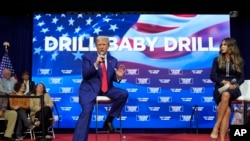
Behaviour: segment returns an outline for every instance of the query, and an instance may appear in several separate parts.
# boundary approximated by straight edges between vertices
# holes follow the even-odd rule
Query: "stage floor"
[[[125,133],[122,135],[126,136],[127,140],[128,141],[208,141],[210,140],[209,135],[210,134],[203,134],[205,133],[199,134],[180,133],[168,133],[154,134],[146,133],[148,134],[136,133]],[[72,138],[73,134],[71,133],[56,133],[55,138],[53,141],[72,141]],[[110,141],[120,141],[120,134],[110,134],[110,138],[109,136]],[[98,141],[108,141],[107,136],[106,134],[99,134],[98,137]],[[89,133],[89,140],[87,141],[96,141],[96,137],[95,134],[91,133],[90,135]],[[32,141],[28,136],[23,140],[26,141]],[[227,141],[229,141],[229,135],[226,140]]]

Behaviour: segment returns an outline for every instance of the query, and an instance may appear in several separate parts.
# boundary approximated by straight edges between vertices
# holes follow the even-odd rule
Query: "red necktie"
[[[106,65],[105,67],[105,62],[102,62],[101,65],[102,71],[102,75],[101,82],[102,80],[101,85],[101,90],[103,93],[107,92],[108,88],[107,74]]]

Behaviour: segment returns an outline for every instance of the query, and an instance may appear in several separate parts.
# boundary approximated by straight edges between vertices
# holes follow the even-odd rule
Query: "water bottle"
[[[121,141],[127,141],[127,140],[126,136],[123,136]]]

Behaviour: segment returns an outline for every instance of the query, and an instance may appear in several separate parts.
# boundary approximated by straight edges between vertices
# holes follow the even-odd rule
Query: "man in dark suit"
[[[81,104],[82,110],[77,122],[73,137],[73,141],[88,141],[88,136],[91,117],[95,102],[96,95],[105,95],[109,97],[113,100],[113,104],[106,119],[104,123],[103,128],[112,132],[115,130],[112,124],[114,117],[119,117],[124,106],[128,98],[128,93],[126,90],[114,87],[112,82],[120,82],[125,72],[125,65],[117,65],[118,63],[117,59],[112,56],[107,52],[109,47],[109,38],[106,36],[100,36],[96,38],[96,44],[97,52],[91,52],[87,53],[83,56],[82,65],[82,73],[83,79],[80,86],[79,91],[79,103]],[[108,90],[102,90],[101,87],[102,69],[101,65],[104,61],[107,69],[108,80]]]
[[[26,89],[25,93],[26,95],[30,95],[32,92],[34,88],[35,84],[35,82],[30,79],[30,75],[28,71],[24,71],[22,74],[22,80],[24,83],[25,85],[26,83]]]

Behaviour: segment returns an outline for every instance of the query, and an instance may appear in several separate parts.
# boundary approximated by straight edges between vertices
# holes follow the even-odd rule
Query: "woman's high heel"
[[[219,135],[210,134],[210,141],[216,141],[218,136]]]
[[[210,141],[216,141],[218,136],[219,132],[217,128],[213,128],[213,129],[210,135]]]

